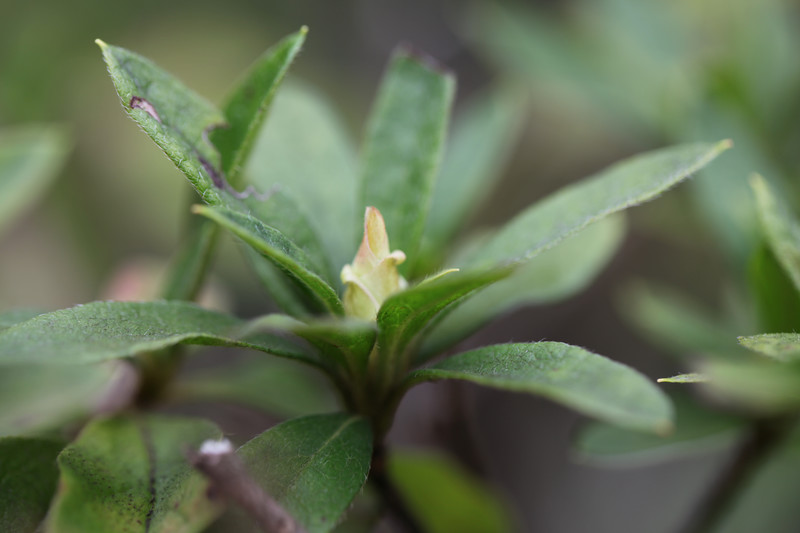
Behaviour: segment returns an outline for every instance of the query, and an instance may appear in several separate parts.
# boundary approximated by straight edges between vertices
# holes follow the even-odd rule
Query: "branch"
[[[213,441],[209,440],[203,443],[199,451],[188,451],[187,456],[191,464],[211,481],[213,487],[228,499],[238,505],[251,516],[262,530],[267,533],[306,533],[293,517],[276,501],[270,496],[249,476],[243,463],[234,452],[229,440]]]

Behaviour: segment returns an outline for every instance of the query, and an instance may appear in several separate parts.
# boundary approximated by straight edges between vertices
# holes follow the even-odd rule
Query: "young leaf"
[[[577,293],[589,285],[612,258],[622,242],[626,227],[625,220],[619,216],[613,216],[585,229],[556,246],[540,254],[514,272],[508,277],[482,290],[462,303],[438,323],[424,341],[421,350],[421,360],[425,360],[460,341],[502,314],[524,305],[540,305],[565,299]]]
[[[378,312],[377,321],[379,329],[378,342],[383,357],[378,363],[389,369],[407,369],[409,364],[407,349],[417,340],[418,335],[431,325],[431,321],[444,311],[452,309],[462,300],[480,289],[509,276],[512,271],[507,268],[478,273],[453,273],[432,281],[421,283],[407,290],[399,292],[385,301]]]
[[[19,214],[36,200],[60,169],[69,151],[69,144],[66,132],[58,127],[31,127],[0,130],[0,231]]]
[[[187,177],[203,200],[213,205],[222,202],[220,192],[224,187],[218,154],[206,137],[212,129],[222,126],[225,120],[221,112],[213,105],[186,87],[179,81],[145,58],[122,48],[110,45],[98,40],[111,77],[124,108],[131,117]]]
[[[436,454],[406,451],[392,452],[389,463],[389,473],[411,511],[420,522],[426,532],[433,533],[461,532],[466,533],[506,533],[514,530],[506,506],[490,488],[452,461]]]
[[[251,440],[240,448],[238,453],[249,468],[250,473],[268,494],[277,500],[310,533],[324,533],[333,529],[366,480],[372,453],[372,436],[368,422],[356,416],[341,414],[311,416],[291,420],[274,427]]]
[[[279,231],[264,224],[252,216],[223,207],[211,208],[196,205],[194,212],[209,218],[228,229],[285,272],[300,289],[317,300],[318,304],[331,313],[339,315],[343,314],[342,304],[336,292],[318,273],[306,254],[302,250]]]
[[[566,187],[523,211],[497,232],[487,245],[476,251],[469,259],[468,266],[482,267],[527,260],[583,228],[611,214],[652,199],[708,164],[722,152],[730,147],[730,141],[724,141],[714,144],[696,144],[675,146],[639,155],[617,164],[579,183]]]
[[[795,288],[800,292],[800,221],[791,213],[789,209],[771,190],[766,180],[760,176],[756,175],[751,178],[751,185],[756,197],[758,213],[764,233],[778,261],[794,284]]]
[[[224,107],[224,115],[227,122],[227,128],[218,128],[211,132],[211,140],[220,152],[222,162],[221,169],[231,183],[237,184],[239,174],[246,161],[256,136],[267,114],[275,93],[304,42],[308,29],[304,25],[299,31],[285,38],[267,51],[251,68],[243,80],[236,87]]]
[[[0,332],[0,364],[24,363],[75,364],[122,358],[179,344],[209,344],[246,347],[312,364],[319,365],[315,357],[289,340],[265,333],[243,337],[246,323],[238,318],[218,312],[207,310],[187,302],[173,301],[163,302],[95,302],[44,314]]]
[[[435,181],[430,212],[425,229],[420,260],[417,265],[421,270],[419,274],[429,270],[422,262],[428,262],[430,267],[435,267],[449,245],[469,216],[482,201],[505,164],[511,152],[525,116],[524,105],[519,95],[509,90],[497,89],[472,99],[465,110],[457,115],[439,175]]]
[[[208,482],[188,464],[184,454],[187,449],[199,447],[204,440],[221,438],[221,431],[210,422],[204,420],[158,416],[123,415],[109,419],[95,421],[86,426],[76,441],[65,448],[58,458],[61,477],[58,491],[47,520],[47,531],[54,533],[81,533],[98,531],[165,533],[202,531],[222,510],[219,502],[210,501],[206,495]]]
[[[34,533],[38,528],[47,511],[58,481],[58,470],[56,466],[56,457],[64,446],[63,442],[37,438],[10,437],[0,439],[0,531],[19,533]]]
[[[745,431],[745,424],[743,420],[726,414],[707,410],[688,397],[678,396],[672,398],[676,410],[675,421],[675,431],[666,436],[661,436],[631,431],[596,422],[590,423],[580,430],[574,448],[580,460],[594,465],[614,467],[632,467],[668,461],[687,456],[719,449],[734,442]]]
[[[698,373],[688,373],[684,374],[681,374],[670,377],[657,379],[657,383],[703,383],[709,381],[709,377],[704,374]]]
[[[775,334],[764,334],[738,337],[738,342],[743,346],[753,351],[781,361],[792,361],[800,359],[800,334],[794,333],[777,333]]]
[[[406,386],[412,386],[421,382],[448,379],[460,379],[492,387],[541,395],[587,415],[619,426],[665,434],[672,426],[672,407],[666,395],[648,379],[631,368],[578,347],[556,342],[539,342],[537,343],[494,345],[462,353],[429,367],[412,372],[406,380]]]
[[[440,159],[455,85],[453,75],[443,72],[430,61],[400,50],[394,56],[385,75],[369,120],[365,141],[361,181],[360,206],[375,206],[383,215],[395,248],[404,251],[410,260],[416,257],[425,224],[438,163]]]

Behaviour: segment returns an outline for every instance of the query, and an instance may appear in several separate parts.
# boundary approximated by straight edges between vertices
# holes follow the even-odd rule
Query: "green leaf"
[[[219,227],[210,220],[191,216],[188,221],[188,228],[169,268],[162,292],[163,298],[167,300],[194,300],[202,285],[212,254],[217,238]]]
[[[263,191],[278,189],[293,200],[299,210],[311,224],[326,250],[331,264],[337,269],[353,259],[359,226],[355,205],[357,169],[356,151],[345,126],[325,99],[308,86],[288,83],[276,97],[268,120],[258,138],[247,168],[247,176],[256,189]],[[274,226],[285,233],[285,228]],[[295,241],[296,236],[286,233]]]
[[[755,248],[750,258],[747,271],[750,288],[757,319],[753,332],[767,332],[771,333],[787,331],[793,331],[800,328],[800,294],[786,271],[779,262],[773,251],[765,242]],[[736,333],[742,332],[741,327]]]
[[[331,313],[339,315],[343,314],[343,305],[336,292],[320,275],[304,252],[278,230],[264,224],[252,216],[221,207],[211,208],[196,205],[194,211],[213,220],[231,231],[287,274],[304,293],[315,298],[319,306]]]
[[[0,231],[36,200],[61,169],[69,152],[70,146],[66,132],[60,128],[52,126],[48,127],[39,126],[0,130]]]
[[[224,108],[224,115],[227,121],[227,127],[214,130],[211,134],[211,140],[220,152],[222,161],[222,171],[227,177],[230,183],[237,184],[239,174],[244,166],[260,127],[266,117],[275,93],[304,42],[308,29],[304,25],[299,31],[285,38],[267,51],[256,62],[230,95]]]
[[[336,362],[340,366],[348,369],[352,375],[363,376],[367,368],[368,358],[374,346],[377,334],[374,323],[357,320],[323,320],[298,325],[289,329],[294,333],[307,341],[318,349],[323,357]]]
[[[12,326],[30,319],[43,313],[42,311],[29,309],[17,309],[0,313],[0,331],[4,330]]]
[[[734,341],[736,335],[735,328],[724,323],[686,296],[664,287],[640,282],[627,287],[619,306],[623,316],[639,330],[643,336],[657,345],[663,346],[678,355],[683,356],[698,354],[728,356],[742,352]]]
[[[319,364],[313,356],[290,341],[265,333],[247,335],[246,322],[230,315],[208,310],[187,302],[173,301],[163,302],[95,302],[44,314],[0,332],[0,364],[21,363],[73,364],[94,362],[131,356],[139,353],[157,350],[179,344],[206,344],[247,347],[284,357],[296,359],[315,365]]]
[[[601,423],[594,422],[587,425],[579,432],[574,447],[581,460],[594,465],[614,467],[633,467],[662,462],[719,449],[732,443],[741,436],[745,428],[744,422],[739,418],[706,409],[688,397],[678,396],[672,398],[676,410],[675,421],[675,429],[670,435],[660,436],[625,430]]]
[[[225,364],[199,370],[181,378],[168,390],[169,400],[181,402],[208,401],[231,403],[249,406],[286,418],[330,411],[336,404],[336,399],[320,375],[290,361],[282,359],[256,356],[240,362],[225,362]]]
[[[741,487],[741,491],[737,492],[734,496],[721,520],[721,524],[713,529],[713,533],[739,533],[757,531],[768,531],[772,533],[793,533],[800,522],[800,507],[798,507],[796,495],[800,489],[800,478],[796,475],[800,467],[800,435],[796,430],[759,464],[756,470]]]
[[[377,321],[379,330],[378,343],[381,355],[380,364],[389,371],[405,371],[412,362],[419,363],[423,361],[411,361],[412,353],[419,335],[432,325],[432,321],[443,312],[454,308],[459,302],[482,288],[509,276],[512,271],[508,268],[479,273],[452,273],[429,282],[424,282],[390,297],[382,304],[377,316]]]
[[[794,284],[795,288],[800,292],[800,223],[785,204],[772,191],[768,183],[763,177],[756,175],[751,178],[751,185],[755,194],[759,218],[765,235],[770,246],[778,261]]]
[[[800,364],[794,361],[784,363],[762,359],[750,362],[742,361],[708,360],[700,367],[701,371],[709,377],[706,387],[715,397],[748,411],[762,415],[771,414],[794,413],[800,406]]]
[[[709,381],[709,377],[704,374],[698,373],[688,373],[684,374],[681,374],[670,377],[657,379],[657,383],[703,383]]]
[[[59,488],[47,521],[47,531],[53,533],[84,533],[113,531],[119,533],[186,533],[202,531],[221,511],[221,505],[206,498],[207,481],[189,465],[184,455],[188,448],[197,448],[204,440],[221,438],[222,432],[210,422],[202,420],[150,415],[146,416],[128,415],[93,422],[86,426],[76,441],[65,448],[57,460],[61,475]]]
[[[474,267],[484,267],[511,262],[525,261],[585,227],[611,214],[652,199],[708,164],[722,152],[730,147],[730,141],[723,141],[715,144],[697,144],[676,146],[642,154],[621,162],[579,183],[566,187],[523,211],[502,228],[488,243],[471,256],[468,265]]]
[[[452,133],[439,175],[434,185],[431,207],[425,230],[418,268],[429,270],[420,262],[425,261],[432,267],[442,258],[451,241],[487,195],[509,158],[525,117],[524,104],[519,94],[506,89],[497,89],[472,98],[465,110],[456,117]]]
[[[536,343],[493,345],[462,353],[427,368],[412,372],[407,379],[407,387],[421,382],[448,379],[460,379],[491,387],[540,395],[595,418],[617,425],[633,429],[664,433],[672,428],[672,407],[667,397],[649,379],[629,367],[578,347],[556,342],[540,342]]]
[[[413,515],[418,519],[424,530],[430,533],[448,533],[453,532],[472,533],[500,533],[514,531],[506,506],[491,489],[451,460],[437,454],[414,451],[394,451],[389,459],[389,473]]]
[[[613,216],[585,229],[556,246],[540,254],[514,272],[507,278],[497,282],[469,298],[444,318],[424,341],[421,351],[423,358],[429,357],[458,342],[499,316],[521,306],[546,304],[568,298],[586,288],[609,262],[622,243],[626,227],[625,220],[620,216]]]
[[[415,56],[405,51],[399,51],[394,56],[385,75],[369,119],[363,152],[361,179],[360,210],[367,206],[374,206],[383,214],[393,247],[404,251],[412,262],[417,255],[430,203],[434,180],[441,155],[455,84],[453,76],[442,71],[430,60]]]
[[[145,58],[122,48],[110,45],[98,40],[111,77],[124,108],[131,117],[187,177],[204,201],[213,204],[222,202],[221,191],[224,186],[218,153],[206,137],[212,129],[222,126],[225,120],[221,112],[213,105],[186,87],[179,81]]]
[[[775,334],[764,334],[738,337],[738,342],[745,347],[760,354],[782,361],[792,361],[800,359],[800,334],[794,333],[777,333]]]
[[[4,366],[0,373],[0,436],[43,434],[63,427],[65,423],[80,421],[86,418],[102,404],[107,395],[112,394],[112,389],[122,377],[125,370],[112,363],[107,365],[43,366],[38,365]]]
[[[58,471],[55,459],[65,444],[58,441],[34,438],[11,437],[0,439],[0,530],[5,532],[24,533],[34,533],[44,518],[57,485]]]
[[[343,414],[309,416],[291,420],[270,429],[243,445],[237,452],[248,467],[252,476],[268,494],[275,498],[310,533],[323,533],[333,529],[365,482],[369,470],[372,452],[372,436],[368,422],[360,417]]]

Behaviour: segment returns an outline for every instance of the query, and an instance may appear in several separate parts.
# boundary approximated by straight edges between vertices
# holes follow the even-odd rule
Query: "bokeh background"
[[[585,292],[563,303],[521,310],[492,324],[464,345],[548,339],[577,344],[633,366],[654,378],[685,370],[686,364],[669,357],[663,344],[648,342],[627,318],[640,308],[628,297],[636,280],[655,281],[689,294],[710,313],[740,325],[739,334],[756,333],[746,279],[749,257],[758,244],[746,177],[757,170],[781,185],[790,201],[797,199],[800,86],[798,6],[789,0],[555,1],[504,3],[418,0],[293,2],[239,0],[118,3],[95,0],[3,0],[0,21],[0,126],[57,122],[69,128],[75,145],[65,169],[41,200],[0,237],[0,310],[18,307],[54,309],[110,296],[121,275],[157,269],[170,259],[186,217],[188,183],[122,112],[94,39],[125,47],[152,59],[210,100],[220,102],[239,73],[276,40],[308,24],[309,38],[283,92],[312,91],[327,101],[347,142],[357,147],[383,68],[394,47],[402,42],[428,53],[454,72],[459,83],[455,114],[471,95],[502,83],[524,95],[523,124],[494,190],[468,224],[475,228],[500,223],[536,199],[630,154],[678,142],[733,138],[737,148],[692,182],[629,214],[629,233],[613,261]],[[678,532],[731,455],[733,447],[644,467],[608,470],[579,462],[570,443],[584,420],[548,401],[461,385],[422,386],[403,403],[392,438],[399,444],[443,448],[491,483],[507,500],[522,532]],[[215,263],[212,283],[219,298],[243,317],[266,313],[272,306],[233,242],[224,242]],[[228,429],[245,418],[240,418],[221,422]]]

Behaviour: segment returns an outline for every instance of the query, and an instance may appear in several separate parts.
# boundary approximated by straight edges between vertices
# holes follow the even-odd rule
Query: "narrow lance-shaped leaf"
[[[314,297],[321,308],[333,314],[341,315],[343,311],[341,300],[336,292],[318,273],[306,254],[294,243],[275,228],[265,225],[257,219],[244,213],[221,207],[213,208],[195,206],[194,212],[206,216],[231,231],[288,275],[295,284],[310,296]]]
[[[56,464],[56,457],[63,447],[64,443],[48,439],[15,437],[0,439],[0,530],[5,532],[24,533],[32,533],[37,530],[47,511],[58,481],[58,470]]]
[[[218,153],[207,139],[208,132],[225,123],[223,115],[217,108],[147,59],[125,49],[107,44],[98,39],[97,44],[101,47],[108,69],[124,108],[131,117],[187,177],[204,201],[214,204],[221,203],[220,191],[224,186]]]
[[[431,326],[431,322],[444,311],[453,309],[459,302],[480,289],[509,276],[513,270],[506,268],[479,273],[452,273],[428,282],[423,282],[414,287],[396,294],[385,301],[381,307],[377,316],[379,329],[378,344],[380,348],[380,357],[378,364],[384,366],[388,372],[406,371],[412,362],[408,350],[418,339],[418,335]]]
[[[652,199],[702,168],[730,146],[729,140],[713,144],[697,144],[676,146],[639,155],[617,164],[602,172],[579,183],[568,186],[523,211],[502,228],[488,243],[469,258],[468,266],[483,267],[512,262],[527,260],[588,225],[616,212]]]
[[[337,270],[352,258],[356,248],[358,221],[363,206],[356,208],[357,155],[350,134],[330,102],[311,87],[294,83],[288,84],[276,95],[269,118],[257,139],[246,170],[246,176],[255,188],[264,192],[277,189],[293,199],[298,211],[308,219],[327,251],[330,262]]]
[[[248,467],[250,473],[268,494],[277,500],[310,533],[323,533],[332,530],[366,481],[372,454],[372,435],[368,422],[360,417],[343,414],[317,415],[291,420],[274,427],[243,445],[237,452]]]
[[[524,103],[520,95],[507,89],[497,89],[472,99],[464,110],[456,116],[440,172],[435,181],[431,207],[423,239],[423,246],[417,266],[421,274],[439,265],[422,262],[441,261],[450,243],[468,218],[485,197],[505,164],[513,148],[524,118]]]
[[[795,288],[800,292],[800,222],[780,199],[774,195],[765,179],[758,175],[751,177],[751,185],[756,196],[758,213],[764,233],[778,261],[794,284]]]
[[[215,129],[211,134],[211,140],[221,153],[221,169],[231,184],[237,184],[239,175],[252,147],[255,138],[266,116],[275,93],[304,42],[308,29],[304,25],[299,31],[285,38],[267,51],[251,68],[245,77],[236,87],[228,99],[223,110],[228,127]]]
[[[539,343],[495,345],[477,349],[454,356],[432,366],[412,372],[407,379],[407,386],[427,381],[457,379],[497,388],[541,395],[587,415],[619,426],[665,434],[672,426],[672,407],[666,395],[644,376],[631,368],[578,347],[556,342],[537,342]]]
[[[316,365],[320,364],[312,354],[288,340],[266,333],[246,335],[246,322],[227,314],[208,310],[187,302],[173,301],[163,302],[95,302],[44,314],[0,332],[0,364],[27,363],[70,364],[87,363],[132,356],[139,353],[156,350],[179,344],[209,344],[246,347]]]
[[[738,342],[743,346],[753,351],[781,361],[792,361],[800,359],[800,334],[796,333],[776,333],[774,334],[764,334],[739,337]]]
[[[524,305],[540,305],[565,299],[577,293],[591,283],[612,258],[622,242],[626,227],[625,220],[619,216],[614,216],[591,226],[556,246],[538,255],[507,278],[491,285],[468,299],[443,318],[425,339],[421,351],[421,360],[425,360],[463,339],[502,314]],[[451,264],[460,264],[455,258]]]
[[[0,231],[38,197],[61,168],[69,150],[69,144],[66,133],[59,127],[29,127],[0,130]]]
[[[393,246],[405,252],[411,262],[416,257],[429,207],[433,184],[441,154],[455,85],[453,76],[443,72],[430,61],[400,50],[393,58],[386,73],[368,123],[361,176],[361,206],[375,206],[382,213],[393,236]]]
[[[401,451],[392,453],[389,463],[389,473],[411,511],[426,532],[433,533],[463,532],[468,533],[507,533],[515,530],[509,517],[509,511],[498,496],[489,487],[451,460],[431,453]]]
[[[664,378],[657,379],[657,383],[701,383],[709,381],[709,377],[707,375],[699,373],[686,373]]]
[[[122,533],[145,533],[200,532],[221,512],[221,502],[210,501],[207,496],[208,482],[189,465],[184,455],[186,449],[199,447],[204,440],[221,438],[221,431],[209,421],[151,415],[143,416],[128,415],[93,422],[84,428],[77,440],[66,448],[57,459],[62,478],[47,520],[47,531],[53,533],[79,533],[107,531]]]
[[[590,423],[581,429],[574,444],[575,450],[580,460],[595,465],[618,467],[636,466],[662,462],[719,449],[731,444],[745,432],[746,424],[744,420],[730,415],[707,409],[689,397],[681,395],[671,397],[676,409],[675,431],[668,435],[662,436],[632,431],[597,422]]]

